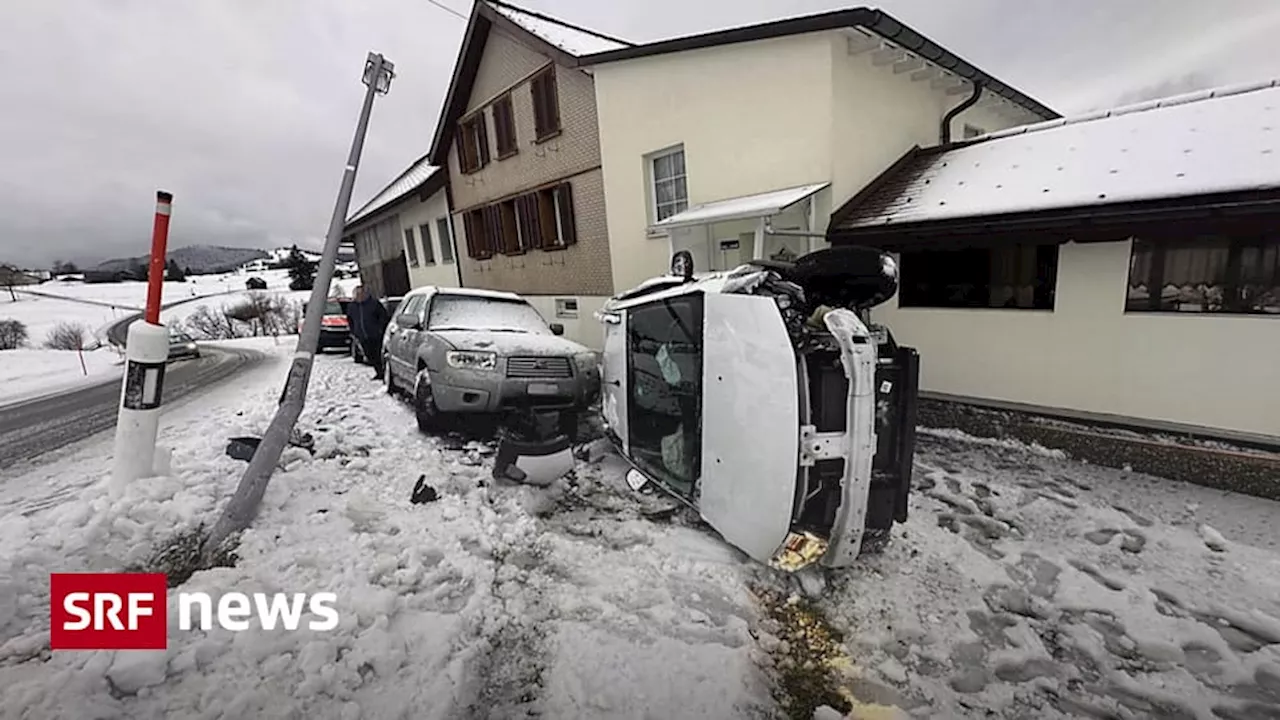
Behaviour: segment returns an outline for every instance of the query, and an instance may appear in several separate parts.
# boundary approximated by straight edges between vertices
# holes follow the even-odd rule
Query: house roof
[[[397,201],[426,184],[429,180],[438,177],[437,183],[443,184],[444,174],[439,172],[440,168],[432,165],[427,157],[423,155],[348,218],[347,226],[356,223],[372,215],[381,209]]]
[[[652,225],[656,229],[665,229],[744,219],[772,216],[826,188],[831,183],[823,182],[710,202],[693,206]]]
[[[575,68],[580,66],[579,58],[587,55],[631,47],[630,43],[498,0],[478,0],[474,3],[428,156],[431,162],[441,166],[446,163],[448,148],[456,123],[464,114],[490,31],[496,26],[566,67]]]
[[[844,28],[860,28],[877,36],[886,46],[902,50],[945,71],[975,84],[980,84],[989,92],[1006,99],[1044,119],[1054,119],[1062,116],[1040,102],[990,75],[882,11],[864,7],[857,7],[665,40],[636,46],[605,51],[586,56],[580,60],[584,66],[731,44]]]
[[[945,146],[912,150],[833,215],[831,234],[867,233],[972,218],[995,218],[1047,211],[1172,200],[1182,198],[1280,189],[1280,81],[1209,90],[1002,131]]]

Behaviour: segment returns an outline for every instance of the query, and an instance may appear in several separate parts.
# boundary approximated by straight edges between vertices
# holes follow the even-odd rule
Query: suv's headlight
[[[600,367],[601,357],[600,353],[593,351],[575,354],[575,363],[580,373],[600,372]]]
[[[496,366],[496,353],[490,352],[466,351],[449,351],[446,356],[446,360],[450,367],[481,370],[493,370]]]

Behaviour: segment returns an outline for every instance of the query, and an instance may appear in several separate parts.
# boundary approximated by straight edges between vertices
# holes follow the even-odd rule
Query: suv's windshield
[[[336,301],[331,300],[325,303],[323,314],[326,315],[341,315],[345,313],[340,303]]]
[[[434,300],[428,323],[428,330],[478,330],[546,334],[550,334],[550,329],[539,313],[525,301],[461,295],[440,294]]]

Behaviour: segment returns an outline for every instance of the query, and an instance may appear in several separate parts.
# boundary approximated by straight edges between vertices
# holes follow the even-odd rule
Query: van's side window
[[[693,294],[635,307],[627,311],[627,370],[628,374],[627,431],[632,458],[646,473],[685,495],[691,494],[700,475],[701,457],[701,428],[703,295]]]

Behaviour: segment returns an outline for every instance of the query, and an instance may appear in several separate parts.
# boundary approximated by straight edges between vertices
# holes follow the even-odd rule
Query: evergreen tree
[[[166,265],[165,279],[169,281],[185,281],[186,276],[182,268],[178,265],[174,259],[170,258]]]
[[[311,290],[314,284],[316,269],[316,264],[308,260],[301,252],[295,244],[291,248],[285,262],[290,280],[290,290]]]

